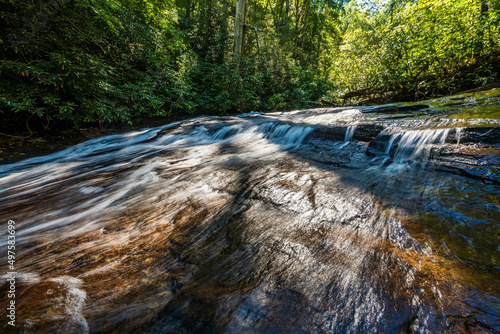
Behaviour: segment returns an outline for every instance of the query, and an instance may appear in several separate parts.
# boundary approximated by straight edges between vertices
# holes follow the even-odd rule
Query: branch
[[[255,27],[249,26],[250,25],[246,25],[244,26],[254,30],[255,34],[256,41],[257,45],[257,49],[258,49],[255,55],[256,57],[260,52],[260,48],[258,36],[258,32],[261,31]]]

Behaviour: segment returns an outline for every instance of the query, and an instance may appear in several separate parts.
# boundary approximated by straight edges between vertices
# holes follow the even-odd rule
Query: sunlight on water
[[[24,333],[137,333],[268,333],[312,333],[491,332],[500,331],[499,269],[500,167],[499,127],[484,127],[437,117],[396,119],[374,116],[372,108],[339,108],[263,114],[252,113],[236,117],[205,117],[134,132],[95,139],[54,154],[0,166],[0,208],[5,218],[16,221],[17,323]],[[6,255],[8,231],[0,229],[0,247]],[[5,255],[1,267],[8,268]],[[2,297],[9,288],[4,283]]]

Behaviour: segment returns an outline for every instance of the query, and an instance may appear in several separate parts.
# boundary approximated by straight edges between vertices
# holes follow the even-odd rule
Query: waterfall
[[[409,162],[425,162],[429,159],[432,148],[436,145],[440,145],[444,144],[451,129],[430,129],[428,130],[415,130],[398,133],[392,135],[389,141],[386,149],[386,153],[389,153],[395,142],[397,143],[397,148],[394,155],[394,160],[396,163]]]
[[[460,143],[462,136],[463,132],[463,128],[456,128],[456,136],[457,144],[461,144]]]
[[[31,332],[182,333],[261,333],[272,332],[337,333],[460,332],[464,327],[476,332],[497,326],[500,285],[498,279],[498,181],[498,127],[457,129],[455,138],[440,120],[424,119],[396,120],[362,113],[350,108],[306,110],[294,112],[199,118],[148,129],[94,139],[56,153],[0,166],[0,210],[5,220],[0,233],[0,266],[7,268],[8,233],[6,219],[15,220],[16,290],[19,327]],[[442,148],[447,163],[464,163],[457,168],[407,168],[416,164],[435,163],[439,156],[431,154],[435,148]],[[380,160],[392,161],[391,166],[381,165]],[[6,329],[6,321],[0,323],[0,333]],[[389,173],[402,166],[403,173]],[[6,319],[4,306],[0,318]]]
[[[347,128],[344,141],[347,142],[352,141],[355,129],[356,129],[356,125],[352,125]]]

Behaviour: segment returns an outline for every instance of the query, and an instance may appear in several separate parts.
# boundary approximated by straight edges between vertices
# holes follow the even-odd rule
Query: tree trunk
[[[235,54],[242,54],[243,50],[244,34],[246,19],[247,6],[248,0],[237,0],[236,6],[235,25],[235,32],[234,37],[235,41],[234,50]]]
[[[243,31],[242,44],[242,48],[241,53],[244,54],[245,54],[245,45],[246,37],[248,30],[247,28],[248,16],[249,0],[246,0],[245,7],[243,25]]]
[[[307,26],[308,19],[310,7],[310,0],[307,0],[306,7],[305,15],[304,19],[304,23],[302,35],[301,47],[303,50],[304,46],[304,43],[306,38]]]
[[[189,19],[191,18],[191,14],[192,6],[191,0],[188,0],[186,6],[186,10],[185,19]]]
[[[290,2],[289,1],[291,0],[286,0],[286,4],[285,21],[285,27],[284,32],[285,38],[288,34],[288,30],[289,28],[288,26],[289,22],[289,18]]]

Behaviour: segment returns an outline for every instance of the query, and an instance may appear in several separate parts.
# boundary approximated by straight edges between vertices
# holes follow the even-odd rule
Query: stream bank
[[[412,104],[334,108],[193,118],[156,127],[95,138],[51,154],[0,166],[0,211],[16,224],[16,322],[25,333],[160,333],[261,333],[282,332],[305,333],[398,333],[471,332],[496,333],[500,331],[499,231],[500,211],[500,147],[499,90],[470,95],[455,96]],[[0,228],[0,252],[7,253],[8,228]],[[9,286],[6,282],[0,287],[3,304]],[[0,258],[0,268],[7,268],[7,258]],[[2,322],[2,333],[11,330]]]

